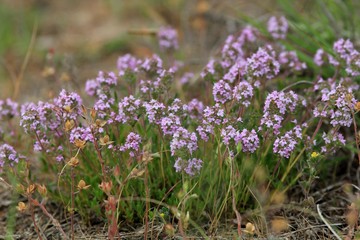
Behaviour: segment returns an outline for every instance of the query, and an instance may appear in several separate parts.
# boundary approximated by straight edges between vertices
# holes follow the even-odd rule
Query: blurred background
[[[110,0],[73,1],[69,0],[56,1],[36,0],[1,0],[0,5],[0,98],[11,97],[21,101],[46,99],[59,92],[63,86],[75,90],[82,91],[86,79],[95,78],[99,70],[107,71],[116,70],[116,59],[127,52],[142,58],[158,51],[156,32],[161,26],[172,26],[178,30],[180,41],[180,49],[175,56],[193,69],[201,69],[206,63],[209,56],[216,54],[227,35],[237,31],[249,24],[265,24],[271,15],[284,15],[292,22],[290,27],[306,31],[306,36],[313,40],[315,31],[320,37],[319,41],[300,39],[304,44],[300,48],[308,47],[312,44],[319,45],[323,42],[345,34],[355,39],[355,19],[343,21],[339,24],[338,18],[357,14],[352,1],[341,1],[301,0],[297,1],[277,0],[264,1],[260,0],[194,0],[190,1],[182,0],[134,0],[130,1]],[[295,21],[304,20],[303,26]],[[311,32],[306,28],[312,27]],[[313,46],[314,52],[317,46]]]

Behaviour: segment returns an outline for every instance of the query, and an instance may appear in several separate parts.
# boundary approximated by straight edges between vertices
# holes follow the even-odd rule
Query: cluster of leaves
[[[222,217],[237,215],[243,210],[272,202],[271,191],[286,192],[298,179],[307,180],[308,185],[303,189],[306,195],[317,173],[316,168],[325,158],[329,161],[339,148],[354,144],[353,135],[343,130],[356,128],[355,115],[360,107],[353,93],[360,87],[354,80],[360,73],[360,55],[350,40],[338,39],[331,52],[319,49],[314,57],[313,64],[334,68],[334,76],[324,80],[321,74],[314,79],[298,80],[308,65],[298,59],[296,51],[288,50],[283,44],[289,27],[285,17],[271,17],[268,23],[268,33],[263,34],[254,27],[248,26],[227,38],[219,55],[211,58],[196,80],[197,74],[182,71],[183,64],[178,61],[165,62],[157,55],[143,59],[127,54],[118,59],[116,72],[105,73],[101,71],[95,79],[87,81],[85,91],[94,102],[92,106],[83,106],[83,100],[78,93],[62,89],[57,97],[46,102],[25,103],[20,106],[9,99],[0,102],[1,136],[0,156],[0,170],[9,179],[17,178],[19,193],[26,195],[30,204],[44,206],[36,201],[35,188],[41,195],[62,203],[71,214],[76,210],[87,220],[95,213],[109,221],[109,236],[116,236],[118,219],[135,222],[154,220],[158,214],[164,222],[178,221],[181,233],[193,219],[211,221],[211,229],[215,228]],[[158,35],[160,47],[167,59],[174,59],[174,52],[178,50],[177,33],[173,28],[162,28]],[[174,88],[174,81],[178,81],[183,89],[196,89],[197,82],[206,82],[199,99],[179,98]],[[19,118],[24,134],[14,127]],[[21,203],[18,210],[26,210],[26,203]],[[33,147],[33,153],[28,146],[29,141]],[[169,209],[164,215],[163,206]]]

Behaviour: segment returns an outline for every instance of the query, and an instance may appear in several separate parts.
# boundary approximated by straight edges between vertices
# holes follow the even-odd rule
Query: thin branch
[[[342,240],[342,239],[336,232],[332,227],[323,216],[320,209],[319,204],[315,205],[317,206],[317,211],[319,215],[319,216],[324,223],[328,228],[334,235],[338,240]]]

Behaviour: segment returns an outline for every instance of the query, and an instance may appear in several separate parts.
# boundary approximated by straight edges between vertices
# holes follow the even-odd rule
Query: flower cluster
[[[220,125],[225,124],[229,121],[228,120],[225,116],[225,111],[218,103],[211,107],[209,107],[209,106],[204,109],[202,119],[201,125],[197,126],[197,131],[202,139],[206,141],[208,141],[208,135],[214,133],[214,130],[215,126],[219,126]]]
[[[278,60],[281,65],[283,69],[286,69],[286,71],[291,71],[298,72],[303,70],[306,69],[306,65],[304,62],[300,62],[295,51],[284,51],[279,54]]]
[[[119,76],[123,76],[127,74],[125,73],[137,73],[139,70],[139,66],[140,66],[142,62],[141,61],[130,54],[126,54],[118,58],[117,63],[117,68],[119,72]]]
[[[280,133],[279,129],[280,129],[282,122],[285,118],[285,114],[288,112],[293,112],[298,104],[300,99],[298,95],[292,91],[287,92],[283,92],[273,91],[267,97],[265,101],[264,108],[264,112],[263,116],[261,120],[261,125],[273,130],[273,133],[277,135]],[[307,103],[303,101],[302,104],[304,105]]]
[[[267,48],[263,49],[264,48],[259,48],[257,52],[247,59],[246,68],[246,72],[249,78],[253,80],[257,80],[265,78],[269,80],[273,78],[279,73],[280,69],[280,65],[278,61],[277,61],[275,57],[275,53],[272,48],[269,45]]]
[[[230,67],[236,62],[243,58],[244,54],[242,48],[242,43],[239,38],[233,35],[231,35],[227,37],[227,38],[221,52],[222,56],[221,65],[224,68],[228,68]]]
[[[249,83],[246,81],[241,81],[238,85],[237,84],[233,90],[233,98],[237,100],[237,103],[246,107],[247,107],[250,105],[250,101],[253,96],[253,86]]]
[[[164,27],[160,28],[157,35],[159,44],[161,50],[165,51],[166,50],[174,50],[178,49],[178,35],[176,30],[170,27]]]
[[[24,157],[19,155],[11,145],[5,143],[0,146],[0,173],[4,167],[5,163],[8,163],[11,167],[18,163],[21,158],[25,158]]]
[[[137,152],[139,151],[141,142],[142,142],[141,136],[139,134],[132,132],[131,132],[127,135],[126,139],[125,144],[119,147],[119,150],[123,152],[126,151],[130,151],[129,154],[131,157],[135,157]]]
[[[178,129],[181,125],[180,117],[172,113],[169,113],[168,116],[161,118],[161,122],[160,123],[161,129],[164,135],[173,135]]]
[[[221,129],[221,135],[223,143],[228,146],[230,144],[230,140],[236,141],[235,142],[236,145],[238,143],[240,139],[239,135],[239,131],[238,131],[231,125],[229,125],[224,128]]]
[[[37,104],[33,103],[26,103],[21,106],[21,113],[20,126],[22,126],[27,133],[39,131],[40,130],[44,132],[48,129],[54,131],[58,129],[61,123],[61,118],[60,120],[59,114],[54,114],[56,113],[56,109],[54,105],[50,103],[46,102],[39,101]],[[58,110],[59,112],[62,110]]]
[[[7,120],[19,115],[18,104],[18,103],[11,100],[12,99],[7,98],[6,100],[0,100],[0,120]]]
[[[346,143],[344,136],[340,133],[333,130],[332,130],[327,133],[324,132],[322,135],[322,139],[324,140],[325,145],[321,147],[321,152],[324,153],[334,153],[334,151],[340,147],[344,146]]]
[[[118,113],[115,117],[115,121],[123,123],[137,121],[139,116],[142,105],[142,101],[140,99],[136,99],[134,96],[130,95],[131,96],[125,97],[119,101],[118,106]]]
[[[74,92],[70,92],[70,93],[63,89],[60,93],[58,97],[54,99],[54,104],[59,110],[60,115],[62,119],[66,120],[69,119],[76,120],[79,115],[81,114],[81,110],[82,100],[78,94]]]
[[[71,130],[69,140],[71,143],[75,143],[76,140],[78,140],[86,142],[88,141],[93,142],[94,138],[91,131],[90,127],[76,127]]]
[[[351,113],[355,107],[356,101],[353,95],[351,90],[348,89],[341,85],[338,85],[336,88],[329,90],[325,88],[323,89],[322,100],[323,103],[318,106],[314,109],[313,113],[315,117],[329,117],[331,126],[337,126],[345,126],[349,127],[352,123],[352,115]]]
[[[291,153],[293,153],[296,146],[302,138],[302,131],[301,127],[297,124],[292,130],[288,131],[283,135],[279,137],[277,137],[274,143],[273,151],[283,157],[288,158],[290,157]]]
[[[203,116],[202,115],[204,108],[204,104],[200,101],[197,99],[193,99],[188,103],[186,107],[188,114],[191,119],[199,119]]]
[[[216,82],[213,87],[213,94],[215,102],[224,104],[232,99],[232,91],[231,87],[229,83],[223,80],[219,80],[221,81]]]
[[[181,84],[185,84],[189,82],[193,77],[194,79],[194,73],[190,72],[186,72],[186,74],[185,72],[181,78],[180,77],[180,82]]]
[[[202,78],[206,78],[208,76],[213,76],[215,73],[215,66],[216,62],[215,59],[211,58],[203,70],[200,74],[200,75]]]
[[[333,66],[338,66],[340,63],[331,55],[327,53],[322,49],[318,49],[314,57],[314,63],[319,66],[323,66],[324,64],[328,62]]]
[[[245,152],[250,152],[252,153],[256,151],[256,150],[259,146],[260,142],[257,134],[255,130],[253,129],[250,131],[246,129],[241,130],[243,131],[236,130],[233,126],[229,125],[228,126],[222,129],[221,132],[221,136],[225,145],[229,145],[230,144],[230,140],[234,141],[235,144],[241,143],[242,145],[242,151]]]
[[[358,53],[354,48],[353,44],[349,39],[345,40],[344,39],[340,39],[334,43],[333,48],[335,52],[341,59],[346,61],[347,62],[355,55],[359,54]]]
[[[143,105],[145,108],[146,112],[145,112],[148,119],[150,123],[153,123],[160,124],[161,120],[161,119],[164,115],[165,105],[162,103],[154,99],[153,99],[149,102],[144,102]]]
[[[335,42],[333,48],[338,57],[344,61],[346,65],[346,71],[349,76],[359,76],[360,74],[360,53],[354,48],[353,44],[349,39],[345,40],[343,39],[339,39],[339,40]]]
[[[175,162],[174,167],[177,173],[183,171],[190,176],[193,176],[201,170],[203,162],[201,159],[192,158],[188,160],[187,161],[179,157]]]
[[[98,76],[93,80],[88,80],[86,83],[85,89],[86,93],[90,96],[99,96],[105,93],[108,93],[109,91],[112,87],[117,85],[117,79],[116,75],[112,72],[108,73],[104,73],[103,71],[99,71]]]
[[[175,154],[182,155],[180,154],[184,152],[186,153],[190,153],[191,156],[197,149],[198,148],[197,139],[196,133],[192,132],[190,132],[186,129],[182,127],[179,127],[173,135],[172,139],[170,143],[171,154],[174,156]]]
[[[140,66],[140,70],[144,78],[139,81],[139,86],[140,90],[144,97],[151,97],[155,98],[162,93],[167,91],[174,78],[174,74],[173,69],[167,70],[163,67],[163,63],[160,57],[154,54],[151,58],[146,58]]]
[[[267,29],[268,31],[274,39],[285,39],[288,29],[288,23],[285,17],[284,16],[278,17],[272,16],[268,21],[267,25]]]
[[[259,148],[259,144],[260,144],[259,138],[255,130],[253,129],[250,131],[246,129],[243,129],[238,136],[241,142],[242,146],[242,151],[245,152],[249,152],[253,153],[254,152]]]

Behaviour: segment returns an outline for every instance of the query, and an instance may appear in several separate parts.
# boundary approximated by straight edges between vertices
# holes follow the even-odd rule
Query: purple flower
[[[360,55],[359,53],[355,53],[357,54],[352,55],[348,62],[348,64],[346,68],[346,71],[349,76],[356,77],[360,75]]]
[[[18,103],[15,102],[8,98],[5,100],[0,100],[0,120],[7,120],[12,118],[16,116],[19,116]]]
[[[226,127],[221,129],[221,136],[223,140],[223,142],[227,147],[230,143],[230,140],[234,140],[233,141],[238,138],[239,132],[232,126],[230,125]]]
[[[321,66],[325,64],[325,63],[329,63],[334,66],[338,66],[340,63],[331,55],[327,53],[322,49],[320,49],[322,48],[318,49],[314,57],[314,63],[319,66]]]
[[[255,42],[259,33],[257,29],[250,26],[246,26],[242,31],[240,36],[238,40],[243,44],[245,44],[247,42]]]
[[[136,99],[134,96],[130,95],[131,96],[125,97],[120,101],[118,105],[119,111],[115,119],[115,120],[119,122],[124,123],[131,121],[137,121],[138,119],[139,113],[140,107],[141,109],[142,102],[140,99]]]
[[[88,95],[93,96],[99,96],[103,94],[108,94],[108,93],[112,87],[117,85],[117,78],[114,72],[104,73],[103,71],[99,71],[97,78],[94,80],[88,80],[86,83],[85,90]]]
[[[274,153],[278,153],[281,157],[289,158],[291,154],[294,150],[300,139],[301,140],[302,139],[301,128],[298,124],[295,128],[285,133],[283,136],[277,137],[274,143],[274,147],[273,149]]]
[[[201,77],[204,78],[209,75],[214,75],[215,73],[215,59],[210,59],[206,66],[202,72],[200,74]]]
[[[130,54],[126,54],[118,58],[117,63],[117,68],[119,72],[119,76],[124,76],[128,70],[132,72],[137,73],[139,69],[138,69],[141,63],[141,61]]]
[[[151,73],[147,75],[152,76],[152,79],[144,80],[140,80],[139,85],[140,89],[143,94],[148,93],[148,94],[144,96],[149,96],[149,94],[155,94],[155,96],[162,93],[168,89],[171,82],[172,82],[173,78],[173,73],[170,72],[165,70],[162,70],[158,73]]]
[[[194,78],[194,74],[190,72],[185,72],[187,73],[184,73],[180,80],[181,85],[182,84],[185,84],[189,82],[190,80],[190,79]]]
[[[268,31],[274,39],[285,39],[288,29],[288,23],[285,17],[284,16],[278,17],[272,16],[268,21],[267,25],[267,29]]]
[[[186,129],[182,127],[179,127],[173,135],[173,137],[170,144],[171,154],[173,156],[179,151],[184,151],[189,152],[191,156],[193,152],[197,150],[198,147],[197,142],[197,137],[195,133],[194,132],[190,132]]]
[[[72,129],[70,133],[69,141],[72,143],[76,140],[86,141],[93,142],[94,139],[90,128],[88,127],[77,127],[73,129]]]
[[[49,139],[47,138],[45,134],[39,131],[37,131],[38,139],[36,139],[35,144],[34,142],[33,148],[35,152],[41,152],[43,151],[47,153],[50,153],[52,149],[51,148],[53,147],[51,147]]]
[[[197,99],[192,99],[187,105],[187,111],[191,119],[200,119],[202,115],[204,108],[204,106],[202,102]]]
[[[225,75],[224,74],[223,80],[225,80],[229,82],[230,83],[232,83],[239,79],[245,75],[246,61],[245,59],[239,59],[233,64]]]
[[[223,80],[219,80],[221,81],[216,82],[213,87],[213,94],[215,102],[224,104],[232,99],[232,90],[230,84]]]
[[[243,42],[241,42],[241,39],[237,38],[233,35],[231,35],[227,37],[227,38],[221,52],[222,56],[221,65],[224,68],[228,68],[230,67],[244,57],[244,53],[242,49]]]
[[[175,162],[174,167],[177,173],[183,171],[190,176],[193,176],[201,170],[203,162],[201,159],[191,158],[193,159],[183,160],[183,159],[179,157]]]
[[[300,71],[306,69],[306,64],[302,62],[300,62],[295,51],[284,51],[280,53],[278,59],[279,62],[286,71],[290,70],[295,71]]]
[[[136,152],[138,152],[140,148],[140,145],[142,140],[140,135],[133,132],[130,132],[127,137],[124,145],[120,146],[120,151],[122,151],[122,152],[130,150],[129,154],[131,157],[135,157],[136,156]]]
[[[98,91],[100,88],[100,84],[95,80],[87,80],[85,87],[85,91],[89,96],[93,96],[98,95]]]
[[[247,107],[250,105],[250,101],[253,95],[253,88],[251,84],[246,81],[241,81],[233,90],[233,98],[237,100],[239,104],[244,106]]]
[[[331,125],[335,127],[338,126],[343,126],[350,127],[352,123],[352,116],[351,112],[354,108],[356,103],[357,102],[352,93],[351,89],[348,89],[341,85],[337,85],[335,89],[334,87],[331,89],[325,88],[321,90],[322,94],[322,104],[320,104],[314,109],[313,113],[315,117],[329,117]],[[325,109],[325,105],[327,106]]]
[[[94,109],[96,110],[99,117],[104,118],[107,114],[106,115],[107,110],[110,110],[112,105],[113,105],[115,101],[114,98],[107,96],[109,95],[104,94],[100,94],[98,97],[98,99],[95,103],[94,105]]]
[[[160,125],[164,135],[173,135],[178,129],[181,125],[181,123],[180,118],[176,115],[172,113],[171,113],[167,116],[162,118],[161,121]]]
[[[346,142],[346,141],[343,135],[340,133],[333,130],[332,130],[327,133],[323,133],[322,138],[324,141],[325,145],[321,147],[321,152],[324,153],[334,153],[336,149],[340,147],[345,146]]]
[[[82,100],[78,94],[74,92],[70,93],[63,89],[60,93],[58,97],[54,99],[54,102],[55,106],[59,108],[60,110],[61,117],[64,119],[71,119],[76,120],[77,117],[81,114],[81,110]]]
[[[339,57],[347,62],[352,58],[352,56],[360,54],[355,50],[353,44],[349,39],[345,40],[344,39],[340,39],[334,43],[333,48],[335,52]]]
[[[144,102],[143,105],[144,106],[146,110],[146,114],[148,119],[150,123],[153,123],[160,124],[161,118],[162,118],[164,114],[165,106],[164,104],[159,102],[154,99],[153,99],[149,102]]]
[[[222,109],[218,103],[217,102],[214,106],[210,107],[209,106],[205,108],[203,112],[202,121],[201,125],[197,127],[197,131],[202,139],[206,141],[208,140],[208,136],[209,134],[213,134],[215,125],[216,126],[220,126],[219,125],[225,124],[229,121],[228,120],[225,116],[225,112],[223,108]]]
[[[178,36],[177,32],[174,28],[168,27],[164,27],[160,28],[157,35],[160,48],[163,51],[170,50],[174,50],[178,49]]]
[[[14,164],[18,163],[21,158],[25,158],[24,157],[19,155],[11,145],[5,143],[0,146],[0,173],[3,168],[6,162],[9,163],[10,166],[14,166]]]
[[[263,109],[264,114],[261,120],[260,124],[268,128],[273,129],[274,134],[279,134],[279,130],[281,126],[282,121],[284,120],[284,116],[286,112],[293,112],[300,101],[299,96],[292,91],[286,92],[288,93],[283,92],[273,91],[267,97],[265,101],[264,110]],[[304,105],[307,103],[303,101],[302,104]]]
[[[33,103],[26,103],[21,106],[21,113],[20,126],[22,126],[27,133],[37,131],[42,129],[45,130],[50,129],[50,130],[59,132],[57,130],[61,124],[60,117],[56,114],[54,105],[50,103],[44,102],[39,101],[37,104]]]
[[[172,105],[168,106],[168,112],[171,113],[180,115],[184,112],[182,111],[186,111],[187,106],[182,103],[180,99],[176,98],[175,98],[171,104]]]
[[[280,70],[280,65],[278,61],[276,61],[275,57],[275,53],[269,45],[266,49],[259,48],[257,52],[252,55],[247,59],[246,72],[249,78],[252,79],[258,80],[263,78],[270,79],[274,78],[279,72]]]
[[[257,134],[255,130],[253,129],[250,131],[246,129],[243,129],[239,135],[235,138],[235,141],[238,142],[240,141],[242,145],[242,151],[245,152],[250,152],[252,153],[256,151],[257,148],[258,150],[259,144],[259,139]]]

